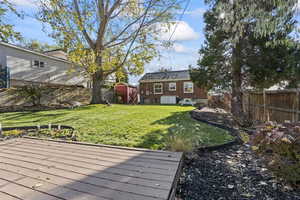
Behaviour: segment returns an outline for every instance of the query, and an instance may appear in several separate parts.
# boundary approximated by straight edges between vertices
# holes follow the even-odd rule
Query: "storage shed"
[[[138,103],[138,90],[136,86],[130,85],[126,83],[119,83],[115,85],[115,91],[117,98],[117,103],[130,104],[134,104]]]

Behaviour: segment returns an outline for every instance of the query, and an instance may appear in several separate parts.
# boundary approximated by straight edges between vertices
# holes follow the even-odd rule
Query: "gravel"
[[[178,199],[189,200],[272,200],[300,200],[300,190],[291,188],[289,185],[284,184],[282,180],[276,179],[259,158],[257,158],[248,145],[234,145],[236,146],[227,147],[219,150],[207,152],[200,152],[187,154],[184,165],[182,175],[179,182],[177,193]]]

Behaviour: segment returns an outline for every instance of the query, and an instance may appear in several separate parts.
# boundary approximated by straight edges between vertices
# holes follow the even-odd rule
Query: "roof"
[[[31,50],[26,48],[11,44],[4,42],[0,42],[0,45],[2,45],[6,47],[8,47],[19,50],[29,53],[34,54],[39,56],[48,57],[46,58],[52,59],[58,61],[64,62],[70,64],[71,64],[73,63],[69,61],[64,59],[48,55],[47,55],[43,53]]]
[[[55,48],[57,49],[53,49],[45,51],[43,52],[45,53],[57,51],[61,51],[65,53],[65,51],[61,48]]]
[[[140,82],[148,82],[165,81],[171,81],[186,80],[190,80],[190,75],[189,70],[181,70],[179,71],[170,71],[162,72],[146,73],[140,80]]]
[[[133,85],[123,82],[118,82],[120,83],[116,83],[115,87],[116,86],[122,85],[121,86],[123,85],[134,88],[137,88],[137,86]]]

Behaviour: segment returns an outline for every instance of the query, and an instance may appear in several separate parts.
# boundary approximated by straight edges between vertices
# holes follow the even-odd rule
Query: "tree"
[[[116,83],[121,83],[119,82],[125,83],[129,83],[129,75],[125,68],[123,66],[122,68],[118,70],[115,74],[116,78]]]
[[[24,47],[32,50],[42,52],[61,48],[60,46],[56,45],[50,45],[47,43],[43,43],[37,40],[23,40],[22,42]]]
[[[16,10],[12,4],[6,0],[2,0],[0,3],[0,41],[8,42],[10,40],[19,40],[22,38],[20,33],[15,31],[14,28],[15,27],[7,22],[10,21],[6,18],[6,14],[10,12],[11,12],[18,16],[18,17],[22,17],[21,16]]]
[[[92,78],[92,82],[93,86],[91,103],[102,103],[102,98],[101,89],[110,75],[115,73],[124,67],[126,71],[132,74],[142,74],[145,63],[149,63],[158,52],[156,47],[159,41],[158,34],[158,27],[163,25],[172,18],[172,10],[178,8],[178,4],[177,0],[90,0],[50,0],[46,2],[41,0],[41,6],[38,18],[42,21],[49,24],[53,30],[52,36],[69,49],[72,61],[81,65]]]
[[[208,88],[229,89],[232,91],[232,113],[236,116],[243,120],[244,116],[242,106],[242,89],[248,86],[261,87],[275,83],[291,74],[291,70],[295,65],[291,66],[291,52],[296,53],[300,51],[296,44],[297,44],[289,35],[294,29],[296,22],[294,18],[294,12],[295,1],[286,1],[285,3],[280,0],[270,1],[254,1],[250,0],[246,1],[237,0],[233,1],[209,0],[212,4],[210,9],[205,15],[206,26],[205,30],[206,34],[206,41],[200,52],[201,57],[198,63],[199,67],[193,70],[191,74],[193,80],[200,85]],[[286,69],[284,73],[278,74],[275,69],[290,65],[289,69]]]

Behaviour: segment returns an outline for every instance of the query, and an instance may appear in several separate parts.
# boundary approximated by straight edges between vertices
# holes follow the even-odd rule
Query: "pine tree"
[[[205,26],[206,39],[205,44],[199,51],[201,57],[198,62],[198,67],[192,70],[191,74],[192,78],[198,85],[207,87],[209,89],[222,89],[231,90],[232,94],[232,113],[244,123],[244,115],[242,106],[243,98],[242,91],[247,87],[264,88],[277,83],[282,80],[296,80],[299,78],[300,70],[300,64],[299,50],[299,45],[290,36],[295,26],[296,22],[293,9],[290,9],[285,15],[281,15],[282,10],[288,11],[287,7],[276,7],[271,3],[277,1],[271,1],[265,4],[259,2],[254,4],[260,8],[256,11],[253,11],[253,5],[248,5],[250,1],[231,1],[225,6],[223,1],[213,1],[215,2],[205,14],[206,28]],[[269,29],[262,23],[267,23],[268,19],[273,27]],[[270,13],[273,13],[270,19]],[[231,8],[231,12],[228,13]]]

